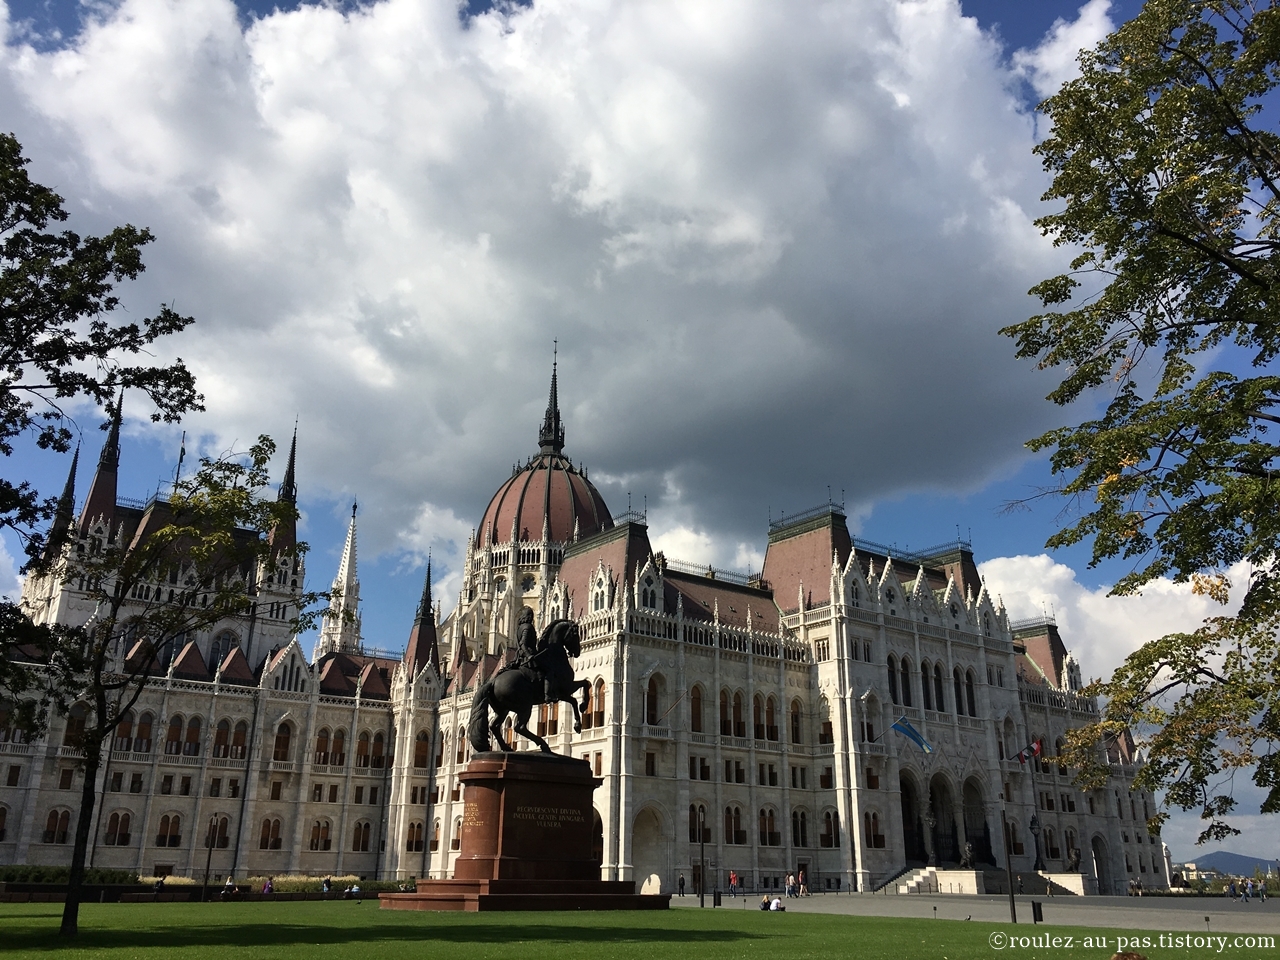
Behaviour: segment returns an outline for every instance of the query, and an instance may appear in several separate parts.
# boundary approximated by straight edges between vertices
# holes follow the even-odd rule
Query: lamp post
[[[705,809],[700,805],[698,809],[698,821],[700,853],[699,892],[700,908],[705,908],[705,886],[706,882],[705,855],[705,828],[704,824],[705,814]]]
[[[206,860],[206,867],[202,889],[201,902],[207,901],[207,889],[211,865],[211,858],[216,834],[217,814],[211,816],[207,833],[207,846],[208,850]]]
[[[1001,814],[1004,842],[1004,848],[1006,864],[1006,876],[1008,889],[1011,923],[1017,923],[1013,881],[1013,874],[1011,862],[1011,833],[1007,820],[1006,812],[1002,807]]]
[[[1033,836],[1035,847],[1035,858],[1033,869],[1038,872],[1042,871],[1046,868],[1041,856],[1040,835],[1043,830],[1036,814],[1034,812],[1029,824],[1029,829]]]
[[[937,823],[937,819],[931,807],[927,807],[923,818],[923,822],[926,829],[926,839],[928,846],[928,856],[927,865],[932,867],[938,865],[936,837],[934,835],[934,829]]]

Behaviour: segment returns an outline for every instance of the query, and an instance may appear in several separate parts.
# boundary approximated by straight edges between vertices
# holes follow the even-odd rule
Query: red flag
[[[1031,749],[1034,756],[1040,756],[1042,753],[1042,740],[1035,740],[1031,746]]]

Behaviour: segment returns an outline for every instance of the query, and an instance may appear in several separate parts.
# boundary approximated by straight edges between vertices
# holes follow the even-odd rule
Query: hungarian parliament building
[[[595,775],[595,842],[603,879],[634,880],[645,893],[726,886],[732,870],[747,891],[777,890],[787,874],[804,872],[810,891],[872,891],[883,888],[998,892],[1008,863],[1021,880],[1041,875],[1064,892],[1113,894],[1168,886],[1167,856],[1146,825],[1155,801],[1131,784],[1141,760],[1129,738],[1110,743],[1107,787],[1083,793],[1056,758],[1067,731],[1098,716],[1095,701],[1079,694],[1081,673],[1050,617],[1012,623],[963,541],[911,554],[852,538],[841,508],[833,504],[770,522],[762,571],[748,576],[677,561],[653,550],[643,514],[613,515],[586,472],[566,458],[555,375],[537,452],[499,485],[467,546],[459,601],[447,617],[432,599],[430,569],[401,655],[374,650],[362,638],[354,509],[335,582],[335,599],[310,656],[290,629],[306,570],[258,571],[246,585],[252,612],[186,640],[121,721],[102,769],[88,865],[155,875],[210,876],[355,875],[370,879],[448,878],[460,846],[463,800],[459,776],[472,757],[465,733],[474,691],[514,658],[517,618],[529,606],[540,629],[555,618],[574,618],[583,636],[575,674],[591,684],[580,733],[567,703],[538,709],[535,729],[557,752],[588,761]],[[83,776],[71,735],[87,707],[77,706],[30,742],[0,713],[0,864],[68,864]],[[79,541],[130,542],[164,520],[167,503],[118,498],[119,421],[114,422],[77,518],[73,467],[63,499],[71,514],[61,561],[25,582],[21,602],[35,622],[81,625],[93,614],[94,601],[64,570]],[[279,496],[296,501],[293,449]]]

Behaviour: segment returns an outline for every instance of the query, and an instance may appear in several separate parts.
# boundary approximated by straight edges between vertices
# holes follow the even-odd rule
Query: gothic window
[[[382,768],[384,765],[384,752],[385,740],[383,732],[379,732],[374,735],[372,747],[372,768]]]
[[[725,809],[724,817],[725,839],[725,844],[746,844],[746,834],[741,828],[741,808],[734,805]]]
[[[807,817],[805,811],[792,811],[792,820],[793,846],[800,847],[807,847]]]
[[[791,742],[798,744],[803,742],[802,737],[802,709],[800,699],[794,699],[791,704],[790,715],[791,737]]]
[[[191,717],[188,722],[186,730],[186,738],[183,748],[183,756],[198,756],[200,751],[201,720],[197,717]]]
[[[955,713],[959,716],[964,714],[963,680],[960,668],[956,667],[953,672],[954,696],[954,707]]]
[[[415,768],[425,768],[428,766],[430,757],[430,738],[427,730],[422,730],[417,735],[415,740],[413,764]]]
[[[645,722],[650,725],[657,725],[659,721],[659,685],[657,675],[649,677],[645,698]]]
[[[357,743],[356,764],[357,768],[367,768],[369,765],[369,754],[370,742],[368,732],[360,732]]]
[[[130,832],[131,818],[128,812],[122,813],[113,813],[109,819],[105,841],[106,845],[127,846],[130,842]]]
[[[975,685],[975,678],[974,673],[971,668],[966,675],[966,699],[968,710],[968,715],[975,718],[978,716],[976,708]]]
[[[733,736],[741,738],[745,738],[746,734],[745,727],[745,722],[743,716],[744,708],[743,697],[740,691],[734,694],[733,703]]]
[[[273,756],[273,761],[284,762],[289,760],[290,752],[290,745],[292,732],[291,727],[288,723],[281,723],[277,730],[274,743]]]
[[[331,827],[329,819],[313,821],[310,840],[310,849],[314,851],[329,850],[331,845],[330,831]]]
[[[596,680],[595,694],[593,699],[594,713],[594,726],[599,728],[604,726],[605,708],[606,702],[605,683],[603,679]]]
[[[907,658],[904,657],[901,661],[900,666],[900,691],[903,705],[908,706],[912,706],[911,673],[910,664]]]
[[[244,721],[239,721],[236,726],[233,732],[230,754],[232,759],[244,759],[246,754],[247,744],[248,723]]]
[[[183,728],[182,719],[179,715],[171,718],[166,732],[165,755],[180,755],[182,750],[181,744]]]
[[[703,732],[703,695],[701,686],[695,685],[690,692],[690,718],[691,716],[690,728],[692,732],[699,733]]]
[[[259,849],[266,850],[281,849],[280,827],[281,823],[279,819],[266,818],[262,821],[260,830]]]
[[[723,737],[732,735],[732,729],[730,717],[729,696],[727,689],[722,689],[719,702],[720,710],[720,733]]]
[[[823,817],[823,826],[820,838],[820,846],[826,848],[839,848],[839,827],[838,814],[833,811],[825,811]]]
[[[940,664],[935,663],[933,668],[934,680],[935,704],[935,709],[940,712],[945,711],[944,686],[942,670]]]
[[[921,666],[922,700],[923,707],[928,710],[933,710],[933,705],[931,691],[932,684],[931,683],[930,668],[927,661],[922,661]]]
[[[133,748],[135,752],[149,753],[151,749],[151,737],[153,721],[152,713],[146,712],[141,715],[135,732]]]
[[[46,821],[46,826],[43,838],[43,842],[47,844],[64,844],[68,842],[70,822],[70,811],[54,809],[50,811]]]
[[[178,847],[181,841],[180,824],[180,815],[174,815],[165,815],[160,818],[156,841],[156,846],[163,847]]]
[[[527,593],[531,591],[535,588],[536,581],[535,577],[527,573],[521,580],[521,590]]]
[[[352,852],[368,852],[370,839],[370,823],[367,821],[358,821],[353,828]]]
[[[86,707],[82,704],[75,704],[68,715],[63,741],[63,746],[74,747],[79,747],[84,734],[87,714]]]
[[[114,732],[112,747],[113,751],[129,752],[132,748],[132,739],[134,715],[131,710],[126,712],[118,723]],[[6,740],[3,719],[0,715],[0,742]],[[0,707],[0,714],[3,714],[3,707]]]
[[[753,697],[752,713],[753,721],[753,737],[758,740],[763,740],[765,736],[765,727],[763,719],[763,701],[761,695],[757,694]]]
[[[892,703],[896,705],[900,703],[897,678],[897,661],[891,654],[887,659],[888,669],[888,678],[890,695]]]
[[[215,740],[213,750],[213,757],[219,759],[224,759],[228,757],[230,746],[230,736],[231,728],[228,720],[224,719],[219,721],[215,730]]]
[[[774,696],[770,696],[766,699],[765,706],[765,739],[776,742],[779,738],[777,723],[777,704]]]

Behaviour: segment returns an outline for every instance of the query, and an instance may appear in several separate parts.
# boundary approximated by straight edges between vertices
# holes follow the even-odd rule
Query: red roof
[[[599,492],[568,459],[556,453],[541,453],[506,481],[491,499],[479,527],[481,542],[487,537],[493,544],[510,541],[513,521],[519,540],[541,540],[546,520],[552,541],[565,542],[573,540],[576,528],[581,539],[613,527],[612,517]]]
[[[212,678],[195,641],[190,641],[185,645],[173,664],[172,672],[174,677],[189,680],[208,681]]]
[[[770,533],[762,574],[783,608],[791,610],[803,585],[806,606],[826,604],[830,601],[830,585],[833,555],[843,568],[849,557],[852,547],[844,516],[835,511],[830,511],[819,516]]]

